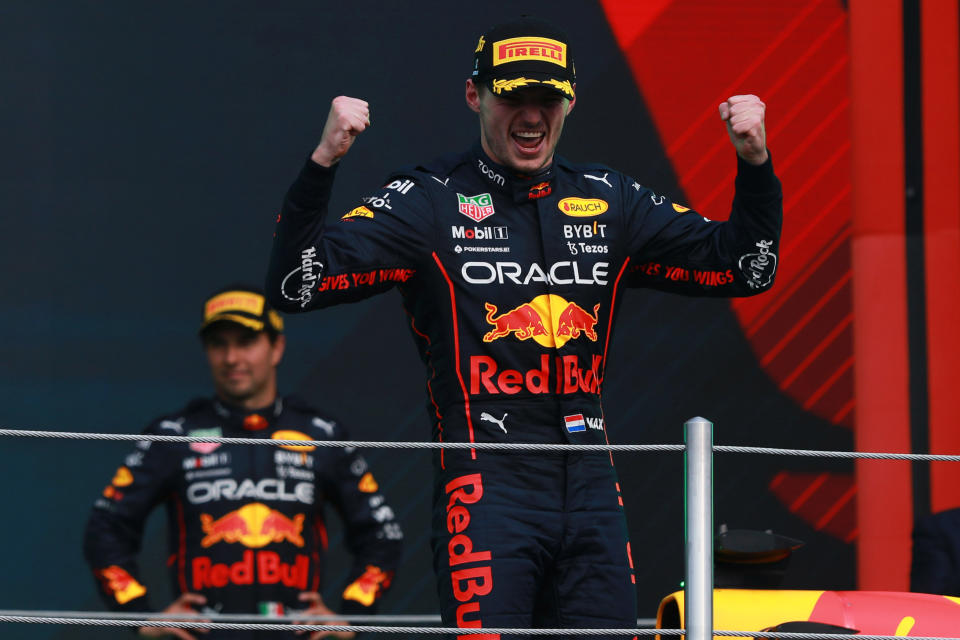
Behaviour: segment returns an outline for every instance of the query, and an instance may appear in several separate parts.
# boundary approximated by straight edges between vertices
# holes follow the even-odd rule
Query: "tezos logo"
[[[577,240],[586,239],[599,239],[606,238],[606,224],[599,224],[595,221],[591,224],[563,224],[563,230],[564,238]],[[591,244],[583,242],[572,241],[568,241],[567,245],[571,255],[577,255],[581,253],[608,253],[608,248],[606,244]]]

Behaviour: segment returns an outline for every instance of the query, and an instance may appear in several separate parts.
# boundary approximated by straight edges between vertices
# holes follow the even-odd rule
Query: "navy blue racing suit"
[[[151,611],[151,603],[137,564],[145,520],[154,507],[164,503],[167,514],[170,573],[175,597],[184,592],[202,593],[208,599],[203,611],[273,615],[296,613],[308,606],[297,598],[301,592],[321,590],[327,536],[324,515],[325,504],[333,505],[345,526],[345,544],[354,559],[340,603],[329,603],[340,614],[374,613],[378,599],[389,587],[400,557],[402,532],[363,456],[345,448],[139,441],[95,503],[85,533],[84,551],[108,608],[121,611]],[[343,426],[320,416],[302,400],[288,395],[260,411],[241,410],[217,400],[197,399],[179,412],[159,418],[147,427],[146,434],[305,440],[349,440]],[[211,632],[204,638],[239,638],[294,637],[292,632]],[[153,604],[168,604],[167,596],[153,597]]]
[[[478,142],[467,152],[445,156],[422,166],[395,173],[351,210],[330,218],[327,209],[337,165],[328,169],[309,161],[287,193],[276,229],[267,283],[267,297],[281,311],[296,312],[357,300],[398,287],[428,376],[428,410],[433,420],[433,439],[444,442],[607,443],[601,392],[611,333],[624,287],[649,287],[691,295],[745,297],[769,289],[775,275],[782,214],[782,193],[770,161],[755,167],[739,159],[735,198],[728,222],[713,222],[603,165],[576,165],[556,156],[549,170],[537,176],[518,176],[489,159]],[[444,623],[466,627],[634,627],[636,618],[634,578],[620,491],[610,454],[567,453],[558,455],[502,453],[464,449],[436,453],[433,534],[434,560]]]

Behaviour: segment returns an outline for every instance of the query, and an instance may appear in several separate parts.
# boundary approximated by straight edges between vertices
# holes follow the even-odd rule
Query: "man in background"
[[[345,528],[345,543],[354,560],[337,611],[344,616],[372,613],[391,581],[400,558],[402,532],[363,457],[354,449],[309,446],[140,442],[124,461],[94,506],[86,529],[84,551],[108,608],[118,611],[151,611],[150,589],[142,583],[137,562],[145,520],[153,508],[162,503],[167,511],[169,558],[174,600],[163,612],[260,613],[264,615],[326,615],[332,614],[320,595],[327,540],[324,509],[327,502],[337,510]],[[233,285],[211,296],[204,304],[200,336],[210,368],[215,395],[193,400],[182,409],[154,420],[144,431],[148,434],[288,440],[349,440],[346,430],[297,397],[277,395],[277,368],[286,349],[282,318],[268,305],[260,289]],[[172,635],[187,640],[195,638],[193,630],[143,627],[142,636]],[[290,633],[212,632],[206,638],[290,637]],[[353,638],[353,633],[313,632],[310,639],[331,636]]]
[[[960,597],[960,508],[955,508],[924,516],[917,519],[914,525],[912,555],[910,588],[911,592],[918,592]]]

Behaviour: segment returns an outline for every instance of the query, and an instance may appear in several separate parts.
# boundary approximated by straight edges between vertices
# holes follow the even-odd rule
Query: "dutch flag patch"
[[[573,415],[564,416],[565,425],[568,432],[572,433],[586,431],[586,426],[584,418],[582,414],[575,414]]]

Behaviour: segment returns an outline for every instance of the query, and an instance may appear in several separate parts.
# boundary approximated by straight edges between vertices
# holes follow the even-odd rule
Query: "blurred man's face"
[[[532,175],[547,167],[552,161],[566,117],[576,102],[563,97],[554,91],[541,87],[519,89],[497,96],[485,88],[478,87],[472,80],[467,80],[466,100],[471,109],[479,114],[482,147],[492,160],[522,174]]]
[[[274,401],[276,394],[276,368],[282,358],[285,342],[281,334],[273,342],[265,332],[256,332],[230,323],[221,323],[210,328],[203,338],[204,347],[207,356],[216,393],[221,399],[229,403],[251,409],[262,408]]]

